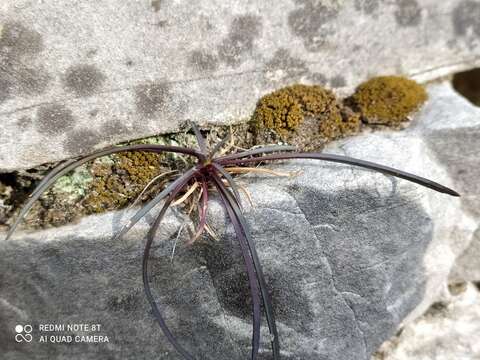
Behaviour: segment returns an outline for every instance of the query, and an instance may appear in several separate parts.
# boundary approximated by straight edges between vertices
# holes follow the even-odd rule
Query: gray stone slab
[[[478,225],[462,199],[449,197],[407,182],[353,167],[303,160],[271,166],[281,171],[304,170],[299,176],[288,178],[250,175],[237,179],[251,194],[254,207],[244,201],[247,216],[272,295],[285,359],[365,360],[404,323],[412,320],[441,297],[456,259],[470,243]],[[80,223],[44,231],[18,235],[8,242],[0,241],[0,327],[7,330],[0,340],[0,349],[7,359],[20,359],[37,354],[54,359],[74,356],[85,359],[104,358],[138,358],[139,354],[148,358],[175,359],[176,355],[165,341],[151,315],[141,287],[141,257],[146,225],[144,221],[123,241],[110,241],[110,236],[127,217],[118,212],[83,218]],[[153,288],[172,328],[183,344],[201,359],[244,359],[248,357],[251,326],[248,290],[238,246],[221,206],[214,198],[210,204],[209,221],[221,239],[187,248],[183,243],[187,232],[180,236],[176,245],[177,232],[185,218],[169,212],[152,258]],[[425,138],[431,129],[426,112],[419,117],[416,125],[407,130],[368,133],[335,143],[325,150],[394,166],[435,180],[455,188],[457,184],[447,163],[442,163]],[[17,323],[46,323],[94,322],[102,324],[103,334],[111,338],[110,344],[75,344],[69,345],[30,343],[28,347],[13,340]],[[265,326],[260,358],[270,358]],[[471,196],[466,186],[463,195]],[[452,131],[452,145],[457,142]]]
[[[439,161],[446,169],[457,185],[460,192],[464,194],[462,200],[467,210],[473,214],[480,224],[480,187],[479,176],[480,160],[479,156],[480,152],[480,108],[475,106],[454,91],[450,84],[446,83],[429,87],[430,100],[425,105],[409,131],[415,132],[420,131],[428,146],[435,154]]]
[[[77,155],[83,151],[121,141],[177,130],[180,123],[188,119],[201,123],[224,124],[248,118],[261,94],[293,82],[318,83],[337,88],[340,94],[345,93],[367,78],[379,74],[402,74],[424,81],[478,64],[480,51],[480,4],[475,1],[404,0],[388,2],[378,0],[322,1],[307,0],[241,3],[232,0],[218,1],[175,2],[168,0],[118,2],[114,0],[62,2],[14,0],[0,3],[0,171],[27,168]]]
[[[434,152],[435,156],[448,172],[456,185],[457,189],[462,195],[462,203],[465,210],[470,213],[478,227],[475,237],[468,247],[464,249],[450,275],[450,280],[454,282],[465,281],[480,281],[480,180],[480,122],[480,108],[474,106],[455,92],[449,84],[442,84],[429,87],[430,99],[425,106],[412,127],[407,131],[421,132],[429,148]]]

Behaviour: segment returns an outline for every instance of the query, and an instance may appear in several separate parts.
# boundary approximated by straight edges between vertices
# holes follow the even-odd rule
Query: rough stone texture
[[[450,281],[453,282],[469,281],[474,282],[480,282],[480,226],[477,230],[473,239],[469,246],[465,249],[461,256],[457,260],[455,266],[452,270],[450,276]]]
[[[382,350],[374,360],[409,360],[413,359],[424,360],[470,360],[480,358],[480,292],[472,284],[468,284],[464,292],[456,296],[451,296],[448,302],[437,304],[423,316],[404,328],[401,334],[391,342],[382,346]]]
[[[234,0],[183,2],[164,0],[118,2],[113,0],[62,2],[17,0],[0,2],[0,171],[31,167],[73,156],[90,149],[121,141],[175,130],[186,118],[202,123],[228,123],[250,117],[257,100],[266,92],[294,82],[327,84],[345,93],[371,76],[383,74],[402,74],[424,81],[479,64],[480,43],[478,22],[480,3],[470,0],[405,0],[397,1],[363,0],[348,1],[326,0],[251,1],[241,4]]]
[[[438,159],[447,169],[449,174],[458,185],[458,191],[465,194],[462,199],[465,209],[477,218],[480,218],[480,182],[478,181],[480,160],[478,156],[480,149],[480,108],[475,106],[454,91],[449,83],[429,87],[429,93],[431,100],[426,103],[419,117],[419,121],[411,128],[411,132],[421,131],[429,147]]]
[[[427,103],[423,110],[417,125],[411,131],[421,131],[429,147],[441,163],[445,165],[450,177],[454,180],[458,191],[463,194],[462,199],[463,208],[472,215],[477,224],[476,234],[469,247],[464,250],[456,265],[452,270],[451,281],[480,281],[480,184],[478,180],[480,175],[480,108],[474,106],[464,98],[457,95],[449,84],[430,87],[431,100]]]
[[[438,131],[448,132],[452,151],[461,143],[457,129],[478,127],[477,109],[466,106],[448,85],[431,88],[429,103],[408,130],[370,133],[336,142],[326,150],[398,167],[460,189],[464,198],[452,198],[404,181],[352,167],[304,160],[274,166],[283,171],[303,169],[303,174],[292,178],[246,176],[238,179],[252,193],[254,208],[245,203],[246,212],[273,297],[285,359],[365,360],[404,323],[411,321],[444,296],[449,274],[457,258],[468,246],[479,223],[475,210],[475,197],[468,179],[458,175],[455,167],[430,140]],[[85,218],[77,224],[30,234],[20,234],[9,242],[0,241],[0,328],[5,329],[0,340],[0,349],[5,359],[21,359],[34,354],[53,359],[73,356],[84,359],[109,358],[137,358],[140,353],[147,358],[176,359],[176,355],[165,341],[151,315],[142,291],[140,268],[146,223],[142,223],[123,241],[111,241],[110,236],[124,218],[120,212]],[[244,359],[248,357],[251,326],[248,290],[238,247],[219,203],[213,199],[210,209],[210,223],[220,236],[220,242],[211,241],[188,248],[182,243],[187,232],[183,231],[176,244],[177,230],[186,219],[172,212],[166,217],[152,261],[153,287],[174,331],[200,359]],[[103,334],[110,337],[110,344],[20,344],[13,341],[15,324],[68,323],[72,322],[101,323]],[[468,161],[475,166],[476,153],[459,153],[458,162]],[[437,105],[448,102],[452,108],[444,113],[436,113]],[[265,336],[260,359],[270,358]],[[444,117],[455,123],[442,126]],[[37,340],[40,332],[34,329]]]

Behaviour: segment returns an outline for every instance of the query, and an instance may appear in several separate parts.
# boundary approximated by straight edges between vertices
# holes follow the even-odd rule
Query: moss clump
[[[136,151],[116,154],[100,159],[95,160],[90,167],[90,172],[93,177],[93,181],[85,192],[87,194],[83,203],[86,213],[98,213],[124,207],[132,203],[152,179],[162,173],[178,167],[180,158],[187,166],[192,159],[182,157],[177,154],[170,153],[158,154],[150,152],[140,152]],[[185,146],[190,147],[195,146],[195,135],[179,133],[175,134],[156,136],[129,142],[124,145],[137,144],[155,144]],[[142,201],[149,199],[155,192],[156,187],[152,186],[142,197]],[[156,185],[162,185],[169,177],[161,179]]]
[[[2,229],[3,225],[6,224],[7,219],[12,207],[10,203],[10,198],[13,191],[11,187],[6,185],[1,182],[1,176],[0,179],[0,231],[5,229]]]
[[[393,125],[398,124],[408,119],[408,115],[419,109],[422,104],[427,100],[427,94],[424,87],[412,80],[403,77],[395,76],[381,76],[369,80],[358,87],[352,98],[354,105],[361,113],[366,122],[372,124]]]
[[[164,171],[161,165],[162,155],[148,152],[127,152],[119,154],[113,155],[107,160],[98,160],[93,163],[90,170],[94,180],[90,184],[84,203],[83,203],[87,213],[96,213],[114,209],[125,206],[136,198],[152,178]]]
[[[255,111],[253,118],[254,121],[259,128],[263,127],[276,130],[280,134],[285,134],[296,129],[303,120],[303,115],[301,107],[296,98],[285,88],[274,92],[263,97],[259,102]]]
[[[342,105],[332,92],[320,86],[313,86],[297,84],[280,89],[261,98],[258,103],[252,119],[253,129],[257,135],[269,129],[280,135],[282,139],[296,144],[305,149],[319,147],[319,137],[324,142],[358,130],[360,125],[359,117],[350,112],[344,110]]]
[[[265,127],[274,130],[280,134],[285,135],[297,129],[307,115],[314,116],[329,112],[335,117],[337,111],[331,111],[335,106],[336,99],[333,93],[319,86],[310,86],[297,84],[280,89],[269,94],[261,98],[255,111],[253,118],[259,127]]]

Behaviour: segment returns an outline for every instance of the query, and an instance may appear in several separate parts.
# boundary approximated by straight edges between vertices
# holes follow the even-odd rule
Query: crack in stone
[[[283,209],[274,208],[263,206],[261,207],[256,208],[256,210],[269,210],[278,212],[285,213],[292,215],[294,215],[298,216],[298,215],[302,216],[304,214],[300,212],[294,212]]]
[[[406,254],[411,252],[411,249],[408,249],[404,251],[394,255],[380,262],[368,265],[368,266],[350,270],[350,273],[355,273],[362,272],[373,269],[377,267],[394,261],[406,255]]]
[[[315,225],[311,225],[312,229],[316,229],[321,228],[328,229],[335,232],[340,232],[340,229],[337,227],[333,225],[329,224],[319,224]]]
[[[27,320],[28,318],[28,317],[27,313],[23,310],[13,305],[5,299],[4,298],[0,298],[0,305],[2,305],[8,309],[12,310],[14,312],[23,320]]]

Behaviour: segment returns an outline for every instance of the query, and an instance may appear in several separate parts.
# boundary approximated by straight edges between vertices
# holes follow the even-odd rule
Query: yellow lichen
[[[255,132],[260,133],[267,128],[273,130],[283,138],[304,148],[312,147],[307,144],[309,138],[312,143],[316,143],[319,136],[323,141],[333,139],[358,130],[360,123],[359,117],[343,111],[343,107],[331,91],[316,85],[311,86],[307,85],[296,84],[278,90],[261,98],[258,103],[252,119]]]
[[[395,76],[381,76],[369,80],[358,87],[352,98],[354,104],[358,109],[367,123],[391,125],[397,124],[408,119],[408,115],[420,108],[427,98],[427,94],[424,87],[412,80],[403,77]]]

